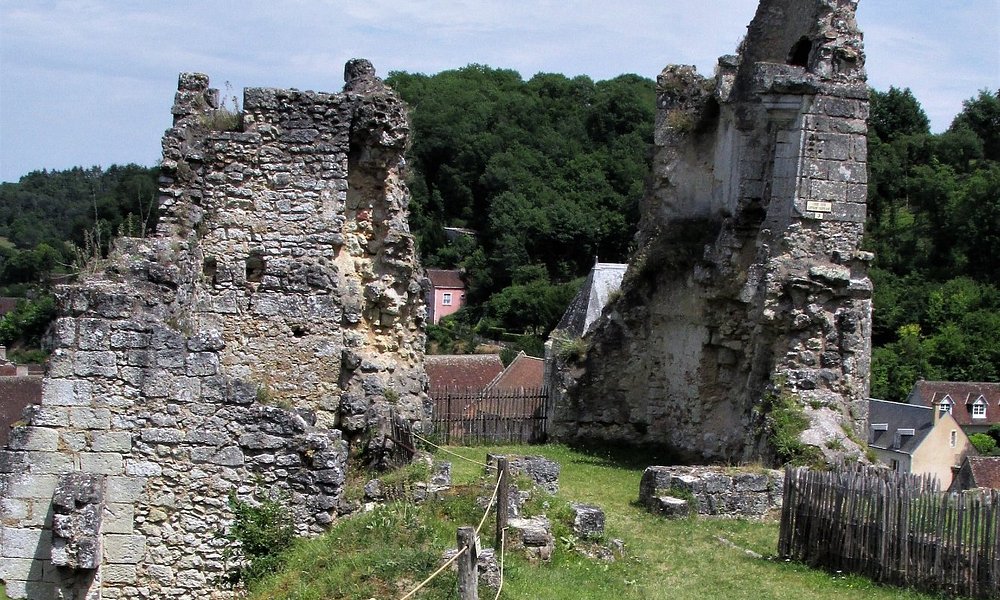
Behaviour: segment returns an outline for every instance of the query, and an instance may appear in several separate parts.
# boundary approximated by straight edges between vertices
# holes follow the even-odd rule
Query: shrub
[[[232,575],[232,582],[252,583],[280,570],[283,565],[282,553],[290,548],[295,538],[294,525],[289,511],[280,500],[267,499],[254,503],[239,499],[234,492],[230,492],[228,503],[234,515],[234,520],[224,537],[232,543],[225,551],[226,558],[235,558],[240,565]]]
[[[822,455],[819,449],[804,443],[800,439],[800,435],[809,425],[809,420],[802,407],[791,393],[782,390],[780,383],[765,395],[766,418],[765,418],[768,440],[778,459],[783,463],[790,463],[794,465],[816,465],[822,461]]]
[[[986,456],[994,454],[997,449],[997,443],[995,439],[989,435],[984,433],[977,433],[969,436],[969,440],[976,449],[981,455]]]

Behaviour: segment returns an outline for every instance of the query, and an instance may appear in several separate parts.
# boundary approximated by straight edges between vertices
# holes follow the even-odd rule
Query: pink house
[[[427,300],[430,321],[436,325],[441,318],[456,312],[465,304],[465,286],[459,270],[443,270],[427,269],[427,276],[431,284],[431,289]]]

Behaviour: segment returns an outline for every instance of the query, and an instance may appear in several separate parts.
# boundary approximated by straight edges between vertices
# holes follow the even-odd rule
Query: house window
[[[946,396],[941,402],[939,406],[941,412],[947,412],[948,414],[952,414],[953,404],[952,400],[951,400],[950,396]]]
[[[950,434],[950,447],[954,448],[957,444],[957,432],[956,430],[952,430]]]
[[[894,471],[900,471],[899,465],[899,461],[895,459],[891,459],[890,464],[891,469]]]
[[[447,293],[443,293],[442,301],[442,305],[446,306],[450,306],[452,303],[452,293],[445,292]]]
[[[972,405],[972,417],[976,419],[986,419],[986,402],[981,395]]]

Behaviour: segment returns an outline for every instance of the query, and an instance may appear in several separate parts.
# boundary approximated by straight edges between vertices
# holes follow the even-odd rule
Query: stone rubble
[[[644,470],[639,489],[639,502],[650,511],[669,517],[686,516],[693,513],[699,515],[749,518],[762,518],[772,511],[781,508],[784,476],[780,470],[746,470],[735,468],[713,467],[652,466]],[[676,494],[694,498],[694,506],[683,498]]]

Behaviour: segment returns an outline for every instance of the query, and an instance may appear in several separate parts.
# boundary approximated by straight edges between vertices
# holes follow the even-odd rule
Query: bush
[[[33,301],[27,299],[18,301],[16,308],[0,318],[0,344],[11,346],[18,342],[28,346],[38,347],[42,336],[56,315],[56,310],[54,297],[50,295],[43,295]]]
[[[969,440],[979,453],[981,455],[986,456],[994,454],[997,449],[997,443],[995,439],[989,435],[984,433],[977,433],[969,436]]]
[[[235,558],[240,565],[232,575],[232,582],[252,583],[281,570],[284,564],[282,553],[290,548],[295,538],[293,521],[287,508],[278,500],[268,499],[255,503],[241,500],[231,491],[228,503],[234,514],[234,520],[224,537],[233,544],[226,549],[226,558]]]

